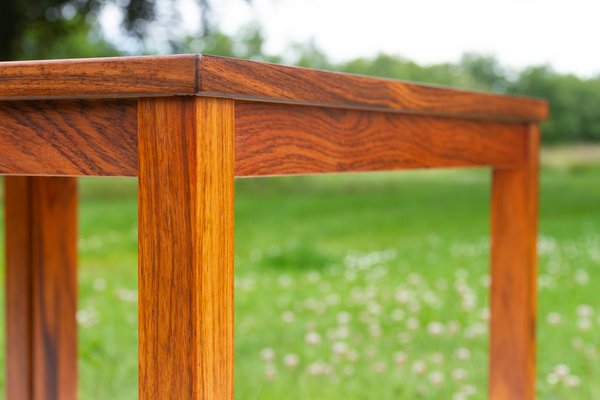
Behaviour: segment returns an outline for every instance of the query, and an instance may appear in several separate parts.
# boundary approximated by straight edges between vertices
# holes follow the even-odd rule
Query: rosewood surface
[[[179,55],[175,56],[126,57],[95,59],[13,62],[0,63],[0,100],[66,98],[165,96],[182,95],[213,96],[271,102],[288,102],[319,106],[471,118],[513,121],[540,121],[547,117],[547,105],[545,101],[523,97],[497,95],[408,82],[323,71],[207,55]]]
[[[76,179],[67,177],[7,177],[5,181],[6,241],[6,311],[7,324],[6,343],[7,399],[12,400],[75,400],[77,393],[77,370],[76,309],[77,295],[76,272],[77,246],[77,198]]]
[[[517,165],[523,162],[523,153],[516,150],[524,148],[525,140],[525,129],[523,125],[497,122],[435,117],[281,104],[273,104],[254,102],[237,102],[236,107],[236,177],[322,173],[379,171],[424,168],[489,166],[503,168]]]
[[[137,101],[133,99],[112,99],[110,100],[59,100],[0,102],[0,174],[9,175],[56,175],[79,176],[134,176],[137,172]]]
[[[537,275],[537,249],[539,157],[540,134],[538,126],[530,125],[524,135],[527,139],[524,162],[520,167],[506,170],[495,170],[493,174],[491,218],[491,285],[490,308],[491,321],[490,328],[490,399],[532,399],[535,395],[536,369],[535,334],[537,307],[536,289]]]
[[[139,113],[140,128],[139,225],[139,324],[140,400],[171,399],[233,399],[233,198],[234,194],[233,159],[233,100],[224,99],[188,98],[145,99],[140,102]]]

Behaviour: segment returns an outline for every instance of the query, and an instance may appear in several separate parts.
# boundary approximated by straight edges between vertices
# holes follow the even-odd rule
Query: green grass
[[[481,170],[462,171],[435,171],[245,180],[236,182],[236,399],[486,399],[487,364],[487,299],[489,244],[489,172]],[[540,251],[539,349],[538,390],[541,399],[600,399],[600,361],[598,352],[600,316],[600,167],[563,169],[544,169],[542,176]],[[136,399],[137,370],[136,313],[137,246],[135,180],[84,179],[81,185],[80,226],[80,390],[82,399]]]

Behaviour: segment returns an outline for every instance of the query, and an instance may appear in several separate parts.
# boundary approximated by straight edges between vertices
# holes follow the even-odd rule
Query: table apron
[[[480,120],[395,113],[236,100],[235,105],[235,177],[242,177],[326,173],[380,171],[425,168],[472,167],[512,168],[521,165],[525,159],[526,123]],[[80,99],[0,102],[0,175],[85,176],[138,176],[138,99]]]

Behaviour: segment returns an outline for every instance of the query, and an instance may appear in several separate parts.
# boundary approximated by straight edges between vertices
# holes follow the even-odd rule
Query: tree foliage
[[[119,51],[99,36],[98,17],[103,8],[109,6],[117,7],[121,11],[123,34],[142,43],[149,35],[151,26],[158,22],[158,2],[168,3],[165,8],[175,9],[174,5],[178,0],[0,0],[0,60],[10,60],[36,58],[45,58],[66,56],[112,55]],[[205,35],[210,27],[210,5],[208,0],[195,0],[200,8],[200,35]],[[160,22],[173,26],[177,23],[177,17],[174,13],[171,19]]]
[[[524,94],[544,98],[550,102],[550,119],[543,126],[544,141],[549,142],[579,142],[600,141],[600,77],[585,79],[569,74],[558,74],[547,66],[529,68],[521,72],[516,80],[512,82],[508,92],[515,94]]]

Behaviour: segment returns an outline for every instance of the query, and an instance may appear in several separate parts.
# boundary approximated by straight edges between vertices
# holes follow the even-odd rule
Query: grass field
[[[238,181],[236,189],[236,399],[486,399],[489,196],[490,173],[482,170],[282,178]],[[542,172],[539,297],[539,356],[538,384],[540,399],[600,399],[600,334],[600,166],[567,168],[547,167]],[[80,226],[80,299],[78,317],[80,325],[81,399],[132,399],[137,397],[136,290],[137,270],[136,185],[134,180],[84,179],[81,185]]]

